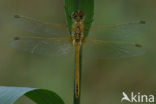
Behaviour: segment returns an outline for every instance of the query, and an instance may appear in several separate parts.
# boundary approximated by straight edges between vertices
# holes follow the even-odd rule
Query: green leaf
[[[87,37],[89,32],[89,30],[93,21],[94,11],[94,0],[65,0],[65,8],[66,18],[67,24],[69,28],[70,34],[72,30],[71,26],[72,28],[72,20],[70,16],[71,16],[72,12],[76,11],[74,10],[79,10],[84,12],[85,14],[85,18],[84,23],[86,32],[84,32],[85,37]]]
[[[22,96],[24,95],[31,99],[32,100],[37,104],[64,104],[63,100],[55,93],[51,91],[43,89],[30,88],[26,87],[12,87],[0,86],[0,104],[12,104],[18,99]]]

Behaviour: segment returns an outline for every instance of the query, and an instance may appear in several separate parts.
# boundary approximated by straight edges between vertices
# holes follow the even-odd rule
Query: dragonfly
[[[10,46],[14,48],[28,52],[34,54],[48,56],[64,56],[69,55],[75,53],[75,66],[74,93],[74,98],[79,100],[80,96],[80,65],[81,51],[82,45],[84,51],[83,56],[86,56],[91,55],[88,57],[93,57],[99,59],[109,59],[124,58],[141,55],[145,53],[144,49],[141,45],[134,42],[128,43],[130,42],[115,41],[111,40],[107,40],[107,41],[102,38],[100,40],[93,38],[92,40],[89,36],[87,37],[84,36],[84,32],[85,30],[84,26],[85,13],[81,11],[74,11],[71,15],[72,21],[73,19],[72,32],[70,33],[68,32],[68,28],[65,24],[45,23],[38,20],[32,18],[19,15],[14,15],[13,19],[13,23],[17,25],[20,28],[29,32],[34,33],[33,35],[24,37],[20,36],[14,37],[14,39],[10,42]],[[99,33],[98,37],[99,36],[106,36],[108,38],[112,37],[113,39],[126,38],[128,37],[143,33],[141,31],[145,29],[146,27],[146,21],[142,20],[138,21],[132,22],[124,24],[113,25],[107,26],[102,25],[96,26],[92,26],[90,32],[90,33],[95,32]],[[105,35],[103,31],[107,31]],[[100,31],[102,31],[101,35],[100,35]]]

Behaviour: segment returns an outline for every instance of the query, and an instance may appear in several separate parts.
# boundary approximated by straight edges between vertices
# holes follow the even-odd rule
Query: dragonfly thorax
[[[83,22],[77,22],[77,21],[73,23],[72,28],[72,37],[73,45],[76,43],[80,43],[80,45],[82,41],[84,36],[83,34],[84,32],[84,26]]]

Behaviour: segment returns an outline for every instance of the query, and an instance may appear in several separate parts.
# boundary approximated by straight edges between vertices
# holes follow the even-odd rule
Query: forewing
[[[141,34],[145,34],[143,33],[147,32],[148,28],[148,24],[147,21],[141,20],[142,21],[137,21],[124,24],[119,24],[107,26],[101,25],[93,25],[91,28],[91,37],[101,38],[107,40],[113,40],[127,38],[132,36],[136,36]]]
[[[140,45],[135,43],[130,43],[110,41],[99,41],[95,40],[97,41],[89,42],[84,45],[84,56],[89,56],[90,58],[97,59],[115,59],[124,58],[136,56],[144,54],[145,52],[144,48]]]
[[[67,28],[65,25],[61,24],[45,23],[39,21],[31,18],[19,15],[14,15],[12,19],[12,22],[18,26],[20,28],[29,32],[35,33],[34,35],[49,36],[53,36],[57,37],[64,36],[66,35],[66,37],[68,33]]]
[[[15,39],[10,42],[10,46],[17,49],[28,52],[34,54],[48,56],[61,56],[66,55],[72,53],[73,49],[72,45],[69,43],[67,42],[69,41],[61,41],[55,40],[47,41],[39,39],[33,38],[19,38],[19,37]]]

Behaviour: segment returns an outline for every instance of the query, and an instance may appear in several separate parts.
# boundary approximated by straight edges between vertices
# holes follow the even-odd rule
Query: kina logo
[[[121,102],[126,101],[134,103],[132,102],[137,102],[144,103],[142,102],[153,103],[154,101],[154,95],[150,95],[142,94],[139,92],[135,94],[134,92],[131,92],[129,96],[124,92],[122,94],[123,96],[121,100]]]

